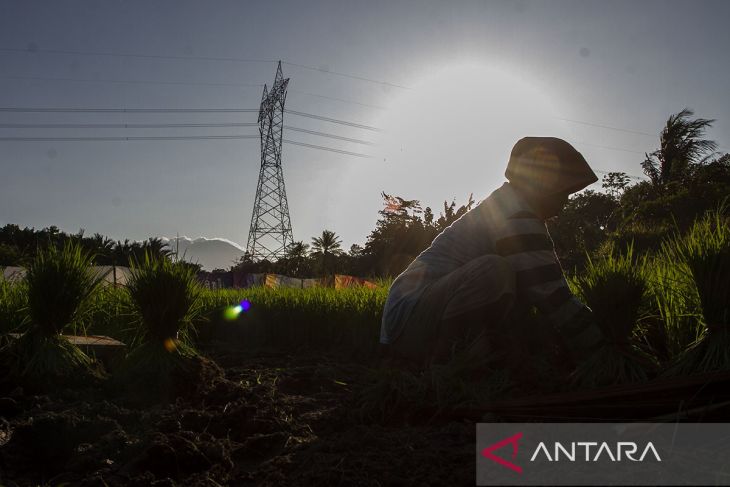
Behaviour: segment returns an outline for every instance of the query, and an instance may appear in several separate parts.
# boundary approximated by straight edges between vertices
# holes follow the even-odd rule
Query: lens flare
[[[240,313],[240,307],[238,306],[230,306],[232,307],[227,307],[224,311],[224,319],[229,320],[227,321],[232,321],[236,319]]]
[[[167,338],[163,343],[164,348],[170,353],[176,350],[177,346],[175,342],[176,341],[171,338]]]
[[[249,310],[251,306],[250,300],[244,299],[238,305],[234,306],[227,307],[224,311],[224,319],[229,321],[233,321],[237,319],[240,314]]]

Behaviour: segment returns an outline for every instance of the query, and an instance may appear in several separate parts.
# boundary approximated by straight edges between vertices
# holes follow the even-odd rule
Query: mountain
[[[204,270],[210,271],[214,269],[229,269],[240,257],[244,255],[245,249],[234,242],[223,238],[207,238],[203,237],[192,239],[188,237],[181,236],[170,238],[162,237],[162,240],[167,243],[173,252],[177,250],[180,257],[190,262],[201,264]]]

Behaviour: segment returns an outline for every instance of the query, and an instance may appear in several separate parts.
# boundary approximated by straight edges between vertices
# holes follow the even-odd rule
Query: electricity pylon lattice
[[[247,247],[247,253],[252,260],[259,261],[264,259],[272,261],[284,256],[287,248],[293,241],[293,237],[281,162],[284,107],[289,79],[284,79],[279,61],[274,82],[270,89],[264,86],[258,119],[260,129],[261,151],[261,164]]]

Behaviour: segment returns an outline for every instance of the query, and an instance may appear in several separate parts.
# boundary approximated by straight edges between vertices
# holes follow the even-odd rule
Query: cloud
[[[171,238],[165,237],[160,237],[161,240],[169,244],[174,244],[177,238],[178,239],[183,242],[190,244],[195,244],[205,242],[223,242],[228,244],[244,252],[246,249],[239,244],[231,240],[225,238],[219,237],[207,238],[209,237],[202,237],[192,238],[185,236],[180,236]]]

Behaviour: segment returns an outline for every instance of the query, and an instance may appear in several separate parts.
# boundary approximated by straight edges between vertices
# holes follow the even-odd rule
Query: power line
[[[369,145],[371,146],[376,145],[371,142],[363,140],[345,137],[311,130],[288,126],[284,125],[284,129],[296,132],[306,133],[308,134],[330,138],[365,145]]]
[[[61,108],[39,107],[0,107],[0,112],[25,113],[258,113],[260,109],[232,108],[132,108]],[[379,128],[358,123],[287,109],[285,112],[294,115],[367,130],[381,132]]]
[[[135,123],[128,123],[122,124],[116,123],[95,123],[91,124],[75,123],[41,123],[37,124],[13,123],[0,123],[0,129],[137,129],[160,128],[214,128],[237,127],[250,127],[260,125],[256,122],[240,123],[233,123],[226,122],[222,123],[147,123],[143,124]],[[340,140],[365,145],[374,145],[372,142],[311,130],[290,126],[283,126],[287,130]]]
[[[371,159],[375,157],[367,154],[352,152],[320,146],[311,144],[283,139],[283,143],[305,147],[320,150],[332,152],[363,158],[367,158]]]
[[[258,113],[260,109],[236,108],[59,108],[37,107],[0,107],[0,112],[27,113]]]
[[[22,48],[0,48],[0,52],[7,52],[29,54],[42,53],[51,54],[140,58],[186,60],[220,61],[248,63],[274,63],[278,61],[267,59],[252,59],[233,57],[207,56],[189,56],[125,53],[120,53],[104,51],[86,51],[51,49],[42,49],[36,47]],[[259,87],[264,85],[259,84],[239,83],[178,82],[157,81],[98,80],[71,78],[56,78],[4,76],[9,79],[39,79],[73,81],[85,81],[94,82],[98,81],[118,83],[201,85],[220,86],[254,86]],[[398,88],[410,90],[410,87],[386,81],[330,70],[326,68],[318,67],[287,61],[280,61],[285,65],[337,76]],[[559,120],[590,126],[647,136],[656,137],[656,134],[635,130],[621,128],[593,122],[557,117],[552,117]],[[301,94],[379,109],[386,108],[339,98],[299,91]]]
[[[241,87],[243,88],[252,87],[262,88],[264,84],[248,83],[201,82],[185,81],[138,80],[97,79],[91,78],[42,77],[40,76],[0,76],[1,79],[22,80],[55,81],[102,83],[133,84],[174,85],[207,86],[211,86],[218,87],[222,86]],[[351,100],[292,89],[287,91],[323,99],[370,108],[382,110],[386,110],[386,108],[381,106],[364,103]]]
[[[184,136],[104,136],[82,137],[0,137],[0,141],[36,142],[41,141],[63,142],[68,141],[133,141],[156,140],[189,140],[210,139],[214,140],[235,139],[258,139],[260,135],[186,135]]]
[[[188,128],[193,127],[197,128],[208,127],[243,127],[258,126],[259,124],[255,122],[249,123],[170,123],[148,124],[106,124],[102,123],[96,124],[55,123],[33,124],[0,123],[0,128],[45,129],[95,128],[104,129],[131,129],[154,128]]]
[[[192,60],[216,61],[255,63],[273,63],[277,62],[276,60],[260,59],[250,59],[231,57],[197,56],[164,55],[150,54],[126,53],[103,51],[83,51],[55,49],[42,49],[35,47],[25,49],[13,48],[0,48],[0,52],[8,52],[30,54],[34,54],[38,53],[47,54],[77,55],[88,56],[102,56],[132,58],[157,59]]]
[[[331,118],[297,111],[285,109],[285,113],[318,120],[326,121],[332,123],[340,124],[372,131],[381,132],[382,130],[378,128],[372,126],[351,122]]]
[[[657,134],[653,134],[646,132],[620,128],[597,123],[578,120],[574,119],[570,119],[558,117],[552,117],[555,119],[568,122],[590,126],[604,128],[623,132],[636,134],[653,137],[657,137]]]
[[[354,75],[311,66],[295,63],[284,61],[282,61],[282,64],[309,70],[316,71],[321,73],[344,77],[377,84],[401,89],[410,90],[411,88],[406,86],[386,81]]]
[[[90,82],[116,83],[121,84],[146,84],[169,85],[213,86],[253,87],[263,87],[263,84],[247,83],[231,83],[209,82],[162,81],[152,80],[124,80],[104,79],[82,78],[45,77],[36,76],[2,76],[3,79],[26,80],[55,81]]]
[[[574,142],[575,145],[581,145],[600,148],[610,150],[625,152],[639,154],[643,155],[646,153],[644,152],[627,149],[616,147],[606,146],[597,144],[593,144],[584,142]]]
[[[121,57],[128,58],[157,59],[213,61],[218,61],[248,63],[276,63],[276,60],[260,59],[251,59],[232,57],[206,56],[191,56],[169,55],[123,53],[104,51],[84,51],[53,49],[42,49],[35,47],[23,49],[17,48],[0,48],[0,52],[7,52],[29,54],[41,53],[48,54]],[[382,80],[355,75],[350,74],[288,61],[282,61],[283,64],[294,67],[331,75],[397,88],[404,89],[411,89],[406,86]]]
[[[259,139],[260,135],[186,135],[184,136],[104,136],[82,137],[0,137],[0,142],[80,142],[78,141],[91,142],[130,141],[169,141],[192,140],[221,140],[244,139]],[[290,140],[282,140],[283,143],[361,158],[375,158],[367,154],[348,151]]]
[[[386,107],[358,102],[351,100],[340,98],[323,95],[302,91],[297,90],[289,88],[288,91],[303,94],[309,96],[325,99],[336,101],[344,103],[350,104],[381,110],[387,110]]]

